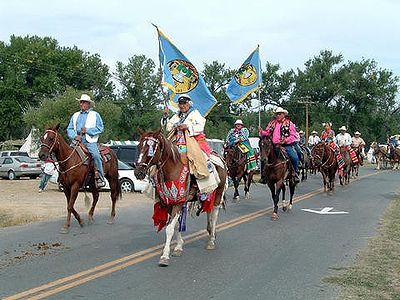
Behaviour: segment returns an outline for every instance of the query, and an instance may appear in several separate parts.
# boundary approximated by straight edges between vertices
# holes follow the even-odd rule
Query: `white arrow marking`
[[[332,207],[325,207],[320,210],[306,209],[301,209],[304,211],[319,214],[323,215],[332,214],[348,214],[348,212],[340,211],[330,211],[334,208]]]

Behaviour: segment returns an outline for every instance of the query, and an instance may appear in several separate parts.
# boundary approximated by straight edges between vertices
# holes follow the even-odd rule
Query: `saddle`
[[[88,165],[93,161],[90,153],[87,148],[83,143],[79,143],[77,147],[76,146],[76,150],[80,157],[83,163]],[[111,160],[112,155],[111,152],[112,150],[108,147],[102,144],[97,144],[98,146],[101,157],[104,163],[106,163]]]

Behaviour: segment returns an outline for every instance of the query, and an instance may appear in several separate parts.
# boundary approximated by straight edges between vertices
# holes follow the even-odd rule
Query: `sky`
[[[268,62],[280,65],[283,70],[303,68],[304,62],[316,55],[322,50],[331,50],[336,54],[342,54],[346,60],[359,61],[363,59],[374,59],[380,67],[394,71],[395,75],[400,76],[400,39],[399,35],[400,23],[400,1],[396,0],[333,0],[329,1],[321,0],[249,0],[245,1],[223,0],[128,1],[116,0],[109,1],[69,0],[37,0],[33,1],[13,0],[0,0],[0,40],[8,43],[11,35],[24,36],[28,35],[49,36],[55,38],[61,46],[75,46],[92,54],[98,53],[104,62],[114,71],[117,60],[127,64],[130,57],[143,54],[151,58],[158,64],[158,48],[157,33],[151,23],[157,24],[160,28],[198,69],[202,70],[204,63],[210,63],[216,60],[232,69],[237,69],[259,43],[262,65]]]

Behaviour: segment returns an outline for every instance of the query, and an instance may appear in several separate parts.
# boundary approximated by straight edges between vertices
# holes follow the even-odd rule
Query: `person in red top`
[[[328,122],[324,123],[323,122],[324,130],[321,134],[321,140],[326,142],[330,142],[335,141],[335,132],[331,129],[332,123]]]
[[[264,131],[260,126],[259,129],[259,136],[270,136],[274,145],[279,145],[284,147],[292,163],[295,172],[294,175],[295,182],[299,182],[299,157],[295,147],[300,140],[299,135],[296,129],[296,125],[292,122],[288,116],[288,111],[280,107],[275,109],[275,118],[270,121]],[[264,183],[266,178],[262,178],[259,183]]]

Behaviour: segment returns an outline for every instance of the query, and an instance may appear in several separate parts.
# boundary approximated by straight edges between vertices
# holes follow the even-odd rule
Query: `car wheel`
[[[15,180],[16,178],[15,172],[11,170],[8,172],[8,179],[11,180]]]
[[[134,191],[134,185],[132,181],[130,179],[124,178],[125,179],[120,180],[121,191],[124,193],[126,193]]]
[[[30,176],[30,179],[35,179],[39,176],[34,175],[36,176]]]

